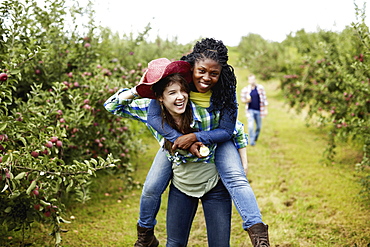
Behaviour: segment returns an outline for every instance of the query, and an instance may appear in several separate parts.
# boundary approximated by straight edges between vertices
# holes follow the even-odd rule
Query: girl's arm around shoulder
[[[219,143],[227,141],[231,139],[234,131],[237,117],[237,110],[233,113],[228,112],[230,111],[225,111],[220,119],[218,128],[211,130],[207,131],[195,132],[198,141],[199,141],[206,145],[217,143]]]

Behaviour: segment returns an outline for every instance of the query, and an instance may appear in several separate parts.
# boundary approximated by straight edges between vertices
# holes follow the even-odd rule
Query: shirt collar
[[[195,122],[202,122],[202,118],[198,111],[197,112],[196,105],[191,101],[190,101],[193,113],[193,124],[194,126]]]

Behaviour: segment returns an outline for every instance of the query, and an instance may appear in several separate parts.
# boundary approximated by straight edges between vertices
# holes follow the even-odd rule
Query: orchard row
[[[289,105],[299,112],[306,111],[308,123],[328,129],[328,147],[325,151],[329,162],[335,160],[335,148],[337,142],[346,142],[351,141],[362,146],[363,156],[356,166],[364,173],[361,181],[364,187],[364,196],[370,198],[370,176],[369,172],[370,160],[370,59],[369,55],[370,39],[369,27],[365,24],[365,8],[361,9],[354,5],[359,21],[352,24],[340,32],[336,32],[321,30],[315,33],[308,33],[302,30],[290,35],[281,43],[271,42],[262,39],[259,35],[251,34],[243,38],[238,48],[241,53],[240,65],[248,67],[254,73],[258,74],[262,79],[280,78],[282,91]]]
[[[142,65],[157,57],[180,58],[190,47],[158,39],[154,44],[144,41],[150,27],[136,37],[129,35],[122,37],[94,24],[93,13],[89,7],[81,9],[75,0],[75,7],[68,11],[64,0],[46,1],[45,5],[39,6],[36,0],[24,1],[10,0],[0,3],[0,202],[0,231],[7,232],[29,229],[34,221],[51,223],[51,233],[57,245],[61,243],[62,224],[67,222],[68,213],[66,203],[71,201],[86,202],[94,195],[87,193],[91,178],[100,179],[99,174],[103,172],[118,173],[126,190],[136,186],[131,176],[135,168],[130,161],[139,152],[145,152],[145,147],[137,137],[142,127],[134,123],[114,116],[106,111],[103,106],[104,101],[121,87],[130,87],[138,83],[145,69]],[[69,29],[65,25],[67,18],[86,25]],[[90,21],[82,22],[77,19],[87,17]]]

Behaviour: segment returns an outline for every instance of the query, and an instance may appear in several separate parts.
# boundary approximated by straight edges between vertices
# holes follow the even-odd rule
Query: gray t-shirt
[[[189,196],[194,197],[200,198],[201,197],[217,185],[219,179],[219,175],[217,171],[216,167],[214,163],[199,163],[190,162],[186,163],[183,163],[179,165],[173,164],[173,177],[172,182],[177,189]]]

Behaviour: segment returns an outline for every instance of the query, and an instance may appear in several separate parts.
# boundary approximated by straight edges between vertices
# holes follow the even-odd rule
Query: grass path
[[[360,190],[358,183],[358,175],[355,171],[356,158],[358,154],[344,147],[339,148],[339,157],[344,157],[343,152],[354,157],[342,160],[351,163],[343,164],[341,160],[331,166],[326,166],[321,163],[323,151],[326,145],[324,130],[312,127],[307,129],[302,116],[298,116],[288,110],[281,101],[276,82],[271,82],[265,85],[269,95],[269,115],[263,122],[263,130],[258,144],[254,147],[250,147],[248,151],[250,167],[250,176],[251,184],[255,191],[265,222],[270,225],[271,242],[277,246],[357,246],[367,246],[370,240],[369,208],[365,208],[357,196]]]
[[[361,187],[358,183],[359,174],[355,172],[355,165],[359,154],[346,145],[338,149],[339,155],[335,164],[326,166],[321,163],[322,153],[326,146],[325,131],[313,127],[307,128],[303,117],[293,114],[284,104],[276,81],[265,82],[269,103],[269,115],[263,121],[262,133],[256,146],[248,147],[249,169],[249,179],[258,201],[265,223],[269,224],[271,246],[367,246],[370,242],[370,215],[369,204],[365,204],[358,196]],[[63,246],[132,246],[136,238],[136,231],[135,227],[138,215],[140,188],[128,192],[121,189],[121,179],[110,176],[104,176],[95,184],[93,199],[85,205],[77,204],[67,212],[75,217],[72,223],[65,226],[69,231],[63,235]],[[147,131],[143,135],[148,146],[148,152],[139,155],[136,161],[137,168],[135,179],[142,183],[158,148],[158,145]],[[193,225],[189,246],[206,246],[205,227],[201,207]],[[251,246],[247,233],[242,230],[240,217],[234,208],[232,222],[232,246]],[[163,247],[165,243],[165,219],[167,190],[164,195],[156,229],[156,234]],[[239,85],[238,91],[246,85],[247,71],[236,67]],[[243,106],[240,106],[239,119],[246,124]],[[51,242],[46,242],[34,246],[52,246]],[[44,241],[37,238],[36,242]]]

